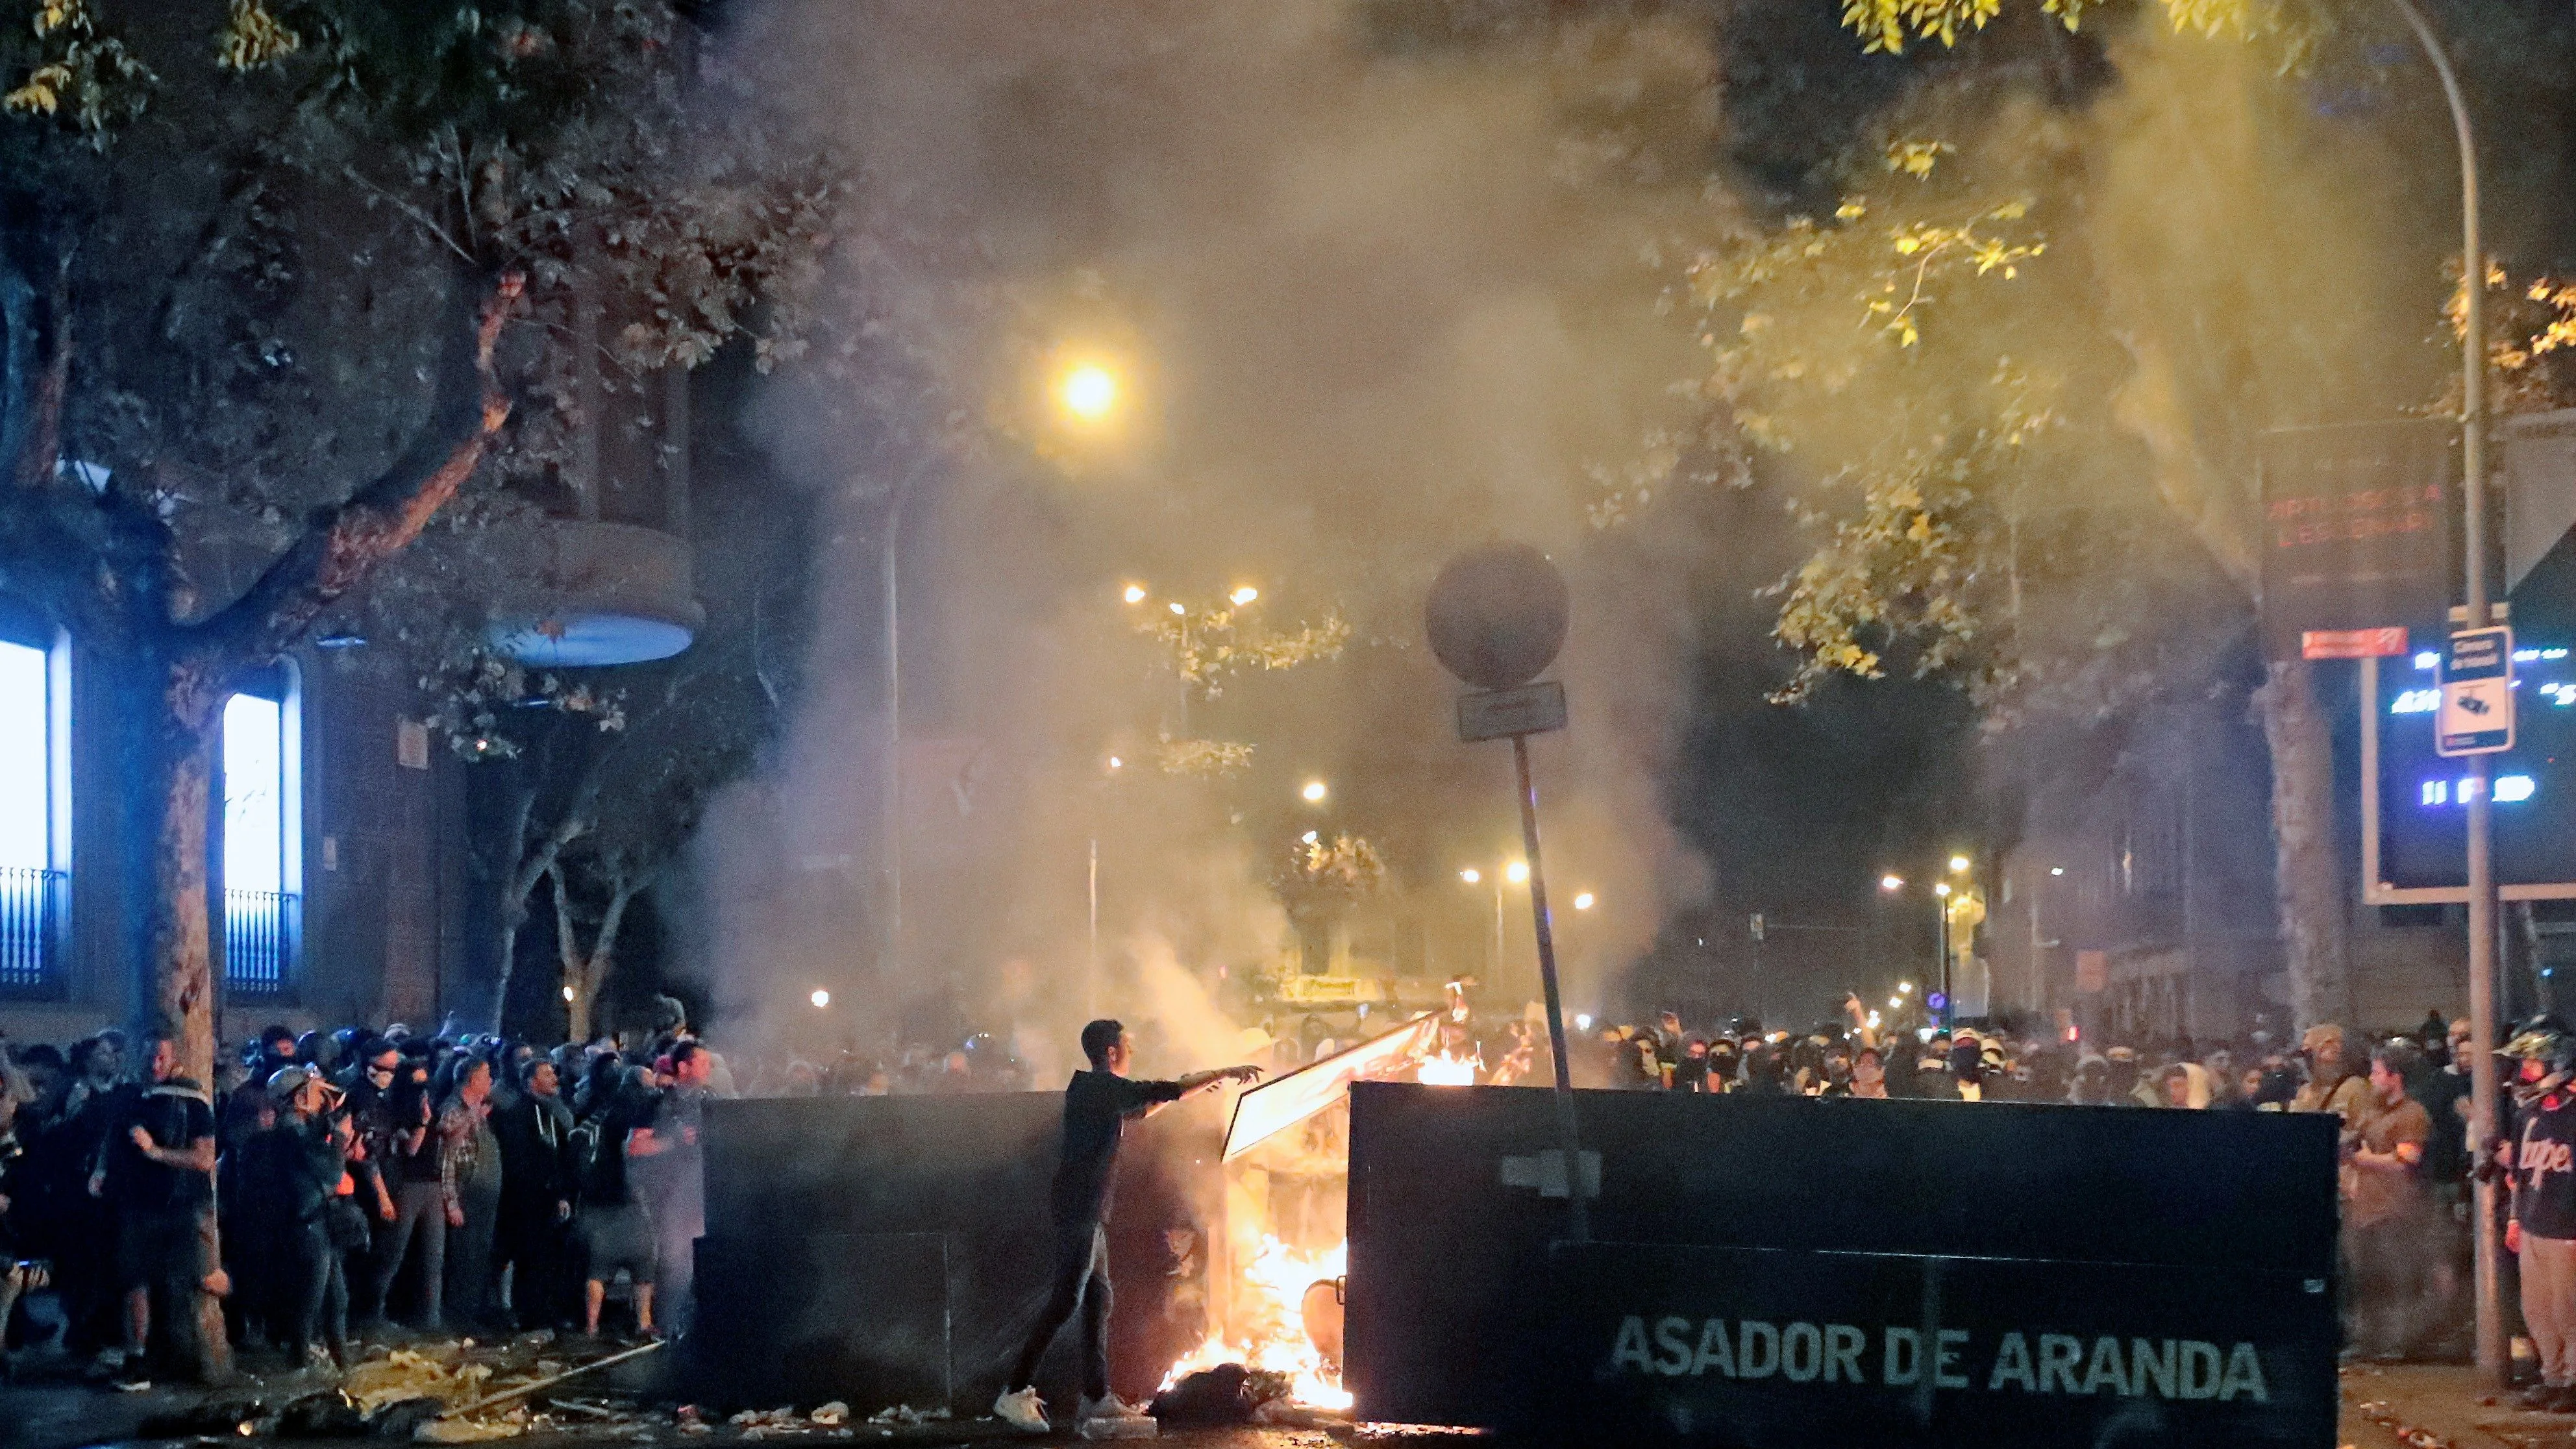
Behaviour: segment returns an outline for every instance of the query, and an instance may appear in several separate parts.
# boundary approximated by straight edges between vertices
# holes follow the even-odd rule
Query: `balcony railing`
[[[274,996],[284,992],[292,962],[300,898],[295,894],[231,889],[225,892],[225,945],[224,980],[227,990],[238,996]]]
[[[54,955],[67,881],[66,873],[27,867],[0,867],[0,990],[17,991],[43,990],[53,983]]]

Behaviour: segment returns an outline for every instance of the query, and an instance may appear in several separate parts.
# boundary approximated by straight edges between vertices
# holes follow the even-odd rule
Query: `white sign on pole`
[[[2451,757],[2504,752],[2514,747],[2515,725],[2512,667],[2512,630],[2507,626],[2453,633],[2442,658],[2436,744],[2439,755]]]

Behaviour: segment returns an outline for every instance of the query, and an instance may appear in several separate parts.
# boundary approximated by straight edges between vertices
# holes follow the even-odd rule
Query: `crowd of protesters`
[[[690,1242],[704,1231],[699,1119],[707,1097],[732,1094],[731,1073],[666,997],[658,1029],[642,1041],[539,1046],[458,1032],[421,1036],[400,1025],[297,1034],[276,1025],[221,1061],[211,1085],[181,1076],[173,1040],[109,1030],[67,1046],[0,1043],[0,1323],[9,1326],[12,1368],[34,1339],[54,1337],[102,1380],[145,1382],[151,1361],[179,1374],[216,1375],[230,1346],[282,1356],[290,1367],[349,1363],[352,1336],[492,1334],[531,1329],[656,1335],[689,1311]],[[48,1291],[57,1309],[40,1336],[20,1300]],[[602,1318],[621,1276],[627,1309]]]
[[[1572,1047],[1576,1082],[1596,1087],[1755,1095],[2064,1103],[2114,1107],[2333,1114],[2338,1120],[2347,1356],[2392,1361],[2467,1357],[2474,1180],[2494,1181],[2510,1303],[2533,1355],[2523,1407],[2576,1414],[2576,1033],[2549,1017],[2512,1030],[2494,1062],[2504,1117],[2484,1153],[2471,1138],[2470,1023],[2432,1012],[2418,1028],[2357,1039],[2332,1024],[2308,1028],[2294,1043],[2258,1030],[2242,1041],[2102,1045],[2002,1028],[1879,1032],[1855,1002],[1845,1003],[1850,1020],[1791,1034],[1740,1017],[1719,1031],[1692,1032],[1670,1011],[1650,1027],[1611,1026],[1589,1033]],[[1528,1032],[1513,1022],[1504,1056],[1527,1055]],[[1481,1073],[1479,1080],[1528,1079],[1525,1068]]]

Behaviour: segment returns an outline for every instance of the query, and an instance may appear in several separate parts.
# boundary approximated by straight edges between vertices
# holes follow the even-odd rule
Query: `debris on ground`
[[[1292,1383],[1283,1373],[1250,1369],[1239,1363],[1225,1363],[1187,1375],[1154,1397],[1148,1412],[1157,1420],[1172,1427],[1222,1427],[1256,1423],[1292,1423],[1299,1427],[1316,1427],[1298,1420],[1285,1420],[1265,1416],[1283,1412],[1297,1412],[1290,1398]]]
[[[836,1400],[817,1407],[809,1415],[810,1421],[816,1425],[829,1428],[843,1426],[847,1421],[850,1413],[849,1406],[844,1402]]]
[[[913,1426],[949,1420],[951,1411],[944,1407],[927,1410],[915,1409],[907,1404],[887,1408],[869,1416],[868,1423],[875,1426]]]

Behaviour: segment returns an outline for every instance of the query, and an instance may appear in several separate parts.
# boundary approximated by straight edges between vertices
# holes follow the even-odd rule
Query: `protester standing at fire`
[[[1031,1433],[1049,1432],[1047,1412],[1033,1384],[1039,1361],[1077,1307],[1082,1311],[1082,1394],[1076,1421],[1135,1419],[1142,1416],[1109,1391],[1107,1328],[1112,1301],[1105,1226],[1110,1210],[1117,1152],[1126,1122],[1228,1081],[1256,1082],[1262,1071],[1247,1065],[1202,1072],[1167,1081],[1128,1079],[1133,1047],[1121,1022],[1101,1018],[1085,1025],[1079,1041],[1091,1068],[1075,1072],[1066,1087],[1061,1154],[1050,1201],[1057,1241],[1048,1301],[993,1408],[996,1415],[1013,1427]]]

